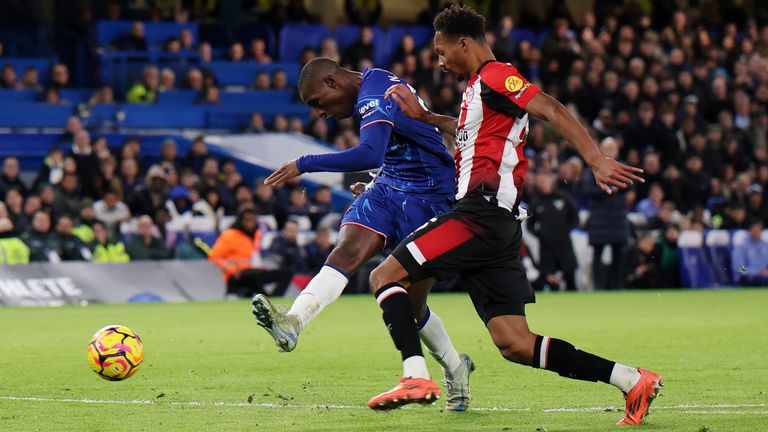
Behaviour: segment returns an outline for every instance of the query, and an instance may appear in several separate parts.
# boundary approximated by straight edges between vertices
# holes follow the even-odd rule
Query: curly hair
[[[436,31],[442,33],[448,37],[455,38],[463,36],[470,37],[477,40],[482,40],[485,35],[486,19],[468,6],[458,4],[454,4],[449,7],[438,14],[435,19],[433,24]]]

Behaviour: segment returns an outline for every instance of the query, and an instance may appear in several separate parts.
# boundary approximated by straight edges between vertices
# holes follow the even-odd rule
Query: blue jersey
[[[398,104],[391,99],[385,99],[384,94],[389,87],[396,84],[407,84],[404,80],[383,69],[373,68],[364,71],[354,113],[355,119],[359,121],[362,136],[364,129],[372,125],[382,123],[390,125],[392,129],[384,156],[383,165],[376,181],[403,192],[420,194],[451,195],[455,194],[455,167],[453,158],[446,150],[438,129],[425,123],[408,118],[401,110]]]

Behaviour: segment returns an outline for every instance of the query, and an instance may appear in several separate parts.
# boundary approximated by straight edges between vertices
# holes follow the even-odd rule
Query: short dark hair
[[[485,28],[486,22],[485,18],[468,6],[455,4],[440,12],[436,17],[434,21],[434,26],[435,30],[451,38],[455,38],[465,36],[478,40],[483,40],[485,36]]]

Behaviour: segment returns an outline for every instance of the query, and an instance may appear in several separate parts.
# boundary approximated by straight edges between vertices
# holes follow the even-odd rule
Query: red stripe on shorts
[[[414,242],[426,260],[429,261],[444,254],[470,239],[475,235],[472,231],[466,224],[454,219],[448,219],[439,226],[414,240]]]

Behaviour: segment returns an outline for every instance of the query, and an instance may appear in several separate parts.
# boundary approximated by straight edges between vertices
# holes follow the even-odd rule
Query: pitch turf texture
[[[324,430],[441,431],[466,430],[525,431],[592,431],[621,429],[613,424],[622,416],[623,400],[619,392],[609,385],[568,380],[551,373],[505,362],[497,353],[466,295],[433,295],[430,306],[442,316],[458,348],[470,354],[478,367],[472,379],[474,409],[464,413],[443,412],[444,399],[431,406],[413,406],[390,412],[373,412],[365,407],[368,398],[395,385],[401,367],[374,300],[367,296],[343,297],[309,327],[293,353],[277,353],[270,338],[254,323],[246,301],[182,304],[104,305],[55,308],[0,308],[0,430],[152,430]],[[538,303],[527,308],[533,330],[570,341],[581,348],[629,364],[650,368],[662,374],[665,385],[641,431],[768,431],[768,311],[768,290],[662,291],[539,295]],[[125,324],[142,336],[147,356],[136,376],[122,382],[107,382],[90,371],[86,361],[86,346],[91,335],[106,324]],[[433,377],[441,378],[439,367],[429,358]]]

